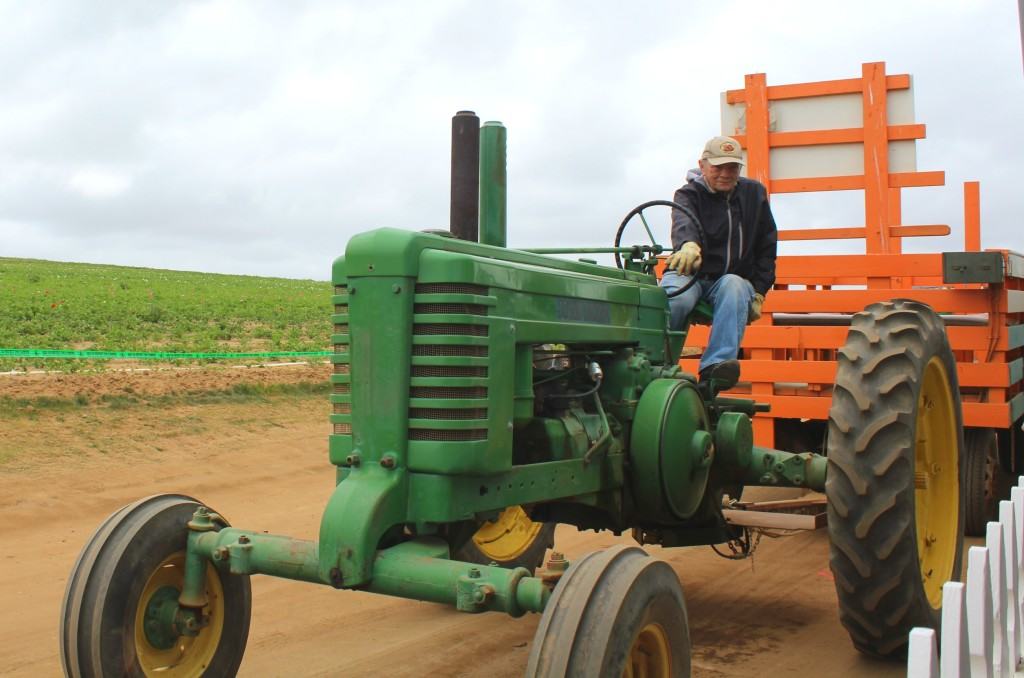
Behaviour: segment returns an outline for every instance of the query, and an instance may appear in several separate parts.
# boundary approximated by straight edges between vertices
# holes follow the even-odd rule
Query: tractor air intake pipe
[[[472,111],[459,111],[452,119],[451,174],[450,229],[454,237],[474,242],[478,241],[479,200],[480,128],[479,117]]]

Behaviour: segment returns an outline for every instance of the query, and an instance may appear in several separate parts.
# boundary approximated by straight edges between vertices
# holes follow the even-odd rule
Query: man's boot
[[[709,366],[701,370],[699,376],[701,385],[705,387],[708,393],[708,398],[712,399],[721,391],[728,390],[735,386],[739,379],[740,373],[740,364],[738,360],[727,360]]]

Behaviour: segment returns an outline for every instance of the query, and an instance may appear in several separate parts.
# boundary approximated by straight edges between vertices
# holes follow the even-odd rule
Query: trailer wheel
[[[573,564],[560,580],[547,604],[535,634],[526,672],[527,678],[539,678],[645,676],[651,678],[688,678],[690,674],[690,644],[686,609],[679,579],[668,563],[653,559],[639,547],[620,545],[586,555]]]
[[[81,552],[69,577],[61,609],[61,660],[65,674],[73,678],[84,676],[233,676],[238,670],[247,640],[251,609],[250,577],[222,573],[208,564],[204,581],[209,602],[202,612],[210,620],[195,637],[175,634],[154,620],[161,603],[176,599],[182,587],[188,530],[187,523],[200,503],[183,495],[158,495],[140,500],[115,512],[95,531]]]
[[[854,316],[845,345],[839,352],[839,364],[828,426],[828,472],[826,484],[831,565],[839,601],[840,617],[857,649],[873,656],[894,657],[905,653],[908,635],[913,626],[939,628],[943,583],[960,578],[964,518],[962,449],[963,435],[956,367],[942,321],[929,307],[909,300],[873,304]]]
[[[468,562],[483,564],[495,563],[506,568],[524,567],[532,572],[543,563],[546,551],[553,546],[555,523],[533,522],[520,505],[507,507],[494,521],[487,521],[481,524],[469,523],[457,526],[449,531],[453,559]]]
[[[998,437],[995,430],[986,428],[980,429],[968,429],[965,433],[965,498],[966,510],[965,535],[970,536],[984,536],[987,522],[998,519],[998,501],[1005,497],[1009,487],[1009,479],[1001,467],[999,458]]]

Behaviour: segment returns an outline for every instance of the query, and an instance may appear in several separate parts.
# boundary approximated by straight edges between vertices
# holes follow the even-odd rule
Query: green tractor
[[[222,676],[236,673],[246,644],[251,608],[250,575],[262,574],[451,605],[464,612],[542,613],[525,673],[529,676],[689,676],[690,644],[683,592],[674,570],[636,546],[617,546],[567,562],[555,555],[537,572],[557,523],[632,535],[639,544],[717,545],[741,538],[742,530],[723,518],[723,494],[737,497],[745,486],[798,487],[827,492],[832,567],[843,621],[857,649],[878,656],[900,656],[912,627],[938,625],[943,582],[960,576],[963,512],[960,454],[963,439],[955,367],[942,322],[928,307],[907,300],[873,305],[855,317],[840,359],[825,456],[754,447],[750,417],[766,408],[751,400],[722,397],[677,367],[686,332],[669,331],[666,295],[653,276],[660,245],[618,247],[595,251],[615,252],[619,268],[505,248],[505,128],[464,113],[453,119],[453,234],[380,229],[354,236],[333,267],[334,295],[330,457],[338,478],[314,541],[231,527],[223,516],[189,496],[158,494],[113,513],[87,541],[69,577],[61,613],[61,660],[67,676]]]

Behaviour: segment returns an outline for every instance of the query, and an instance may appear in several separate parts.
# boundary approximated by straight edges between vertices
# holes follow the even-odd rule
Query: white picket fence
[[[1024,571],[1021,566],[1024,561],[1024,476],[1012,490],[1010,500],[999,502],[999,521],[987,523],[986,545],[970,547],[967,561],[967,583],[948,582],[944,585],[941,624],[941,656],[937,651],[936,632],[929,628],[915,628],[910,632],[907,678],[1002,678],[1024,675],[1020,668],[1024,648]]]

